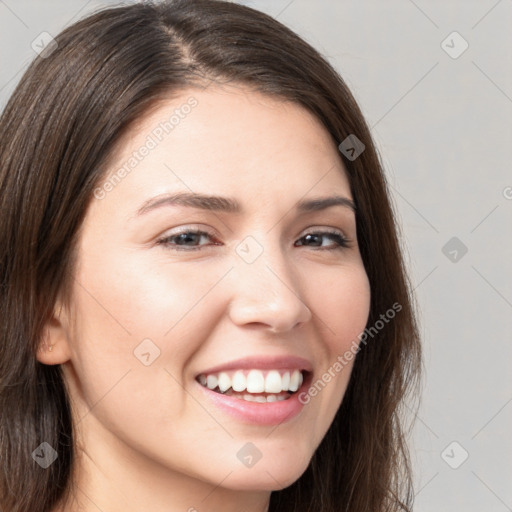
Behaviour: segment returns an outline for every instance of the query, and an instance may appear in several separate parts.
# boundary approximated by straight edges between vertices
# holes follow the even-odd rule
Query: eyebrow
[[[179,193],[163,194],[147,200],[137,211],[136,218],[147,213],[165,206],[183,206],[210,211],[242,214],[244,210],[239,202],[234,198],[201,194],[189,192],[177,192]],[[299,201],[296,206],[297,213],[304,213],[323,210],[335,206],[340,206],[356,211],[356,206],[353,200],[343,196],[335,195],[333,196],[314,198]]]

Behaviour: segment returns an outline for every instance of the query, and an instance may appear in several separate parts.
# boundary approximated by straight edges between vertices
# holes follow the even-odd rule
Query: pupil
[[[188,242],[192,242],[195,235],[196,234],[182,234],[178,236],[180,236],[180,240],[186,243]]]
[[[318,235],[310,234],[306,235],[307,242],[308,241],[310,241],[314,239],[315,238],[319,239]],[[317,240],[316,240],[317,242],[319,241]],[[318,245],[317,243],[316,245]]]

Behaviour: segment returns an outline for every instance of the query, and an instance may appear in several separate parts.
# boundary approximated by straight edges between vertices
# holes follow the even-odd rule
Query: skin
[[[156,107],[133,128],[110,162],[109,173],[119,169],[144,142],[154,128],[192,95],[199,104],[103,199],[92,198],[80,234],[71,305],[57,304],[38,357],[44,364],[61,364],[71,400],[79,447],[74,502],[55,510],[189,512],[267,511],[271,491],[289,486],[301,476],[329,427],[342,400],[354,362],[349,363],[295,418],[276,427],[250,424],[237,420],[208,403],[194,378],[205,369],[236,359],[259,355],[297,355],[312,361],[315,381],[346,351],[366,326],[370,300],[369,284],[357,245],[355,215],[349,207],[337,206],[301,215],[294,211],[298,200],[337,194],[352,199],[350,188],[336,145],[320,122],[301,106],[269,97],[240,85],[190,89]],[[137,217],[136,212],[145,201],[164,192],[188,191],[235,197],[246,210],[242,214],[206,211],[183,206],[166,206]],[[208,230],[214,238],[197,237],[188,244],[201,249],[188,251],[157,244],[158,239],[177,233],[182,228]],[[137,346],[148,337],[160,349],[160,355],[147,367],[133,355]],[[250,235],[264,250],[252,264],[244,261],[234,249]],[[250,440],[263,455],[256,465],[248,469],[237,459],[237,452]],[[304,235],[328,229],[339,231],[350,241],[342,248],[329,235],[307,242]]]

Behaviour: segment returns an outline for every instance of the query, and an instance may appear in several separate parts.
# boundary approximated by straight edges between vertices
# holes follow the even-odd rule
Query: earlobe
[[[59,313],[54,312],[54,315],[48,321],[44,327],[37,353],[37,360],[44,364],[51,365],[55,365],[64,363],[70,359],[69,354],[68,334],[65,319],[61,313],[63,308],[55,308]]]

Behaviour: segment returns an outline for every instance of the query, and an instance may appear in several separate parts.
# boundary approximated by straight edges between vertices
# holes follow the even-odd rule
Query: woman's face
[[[302,474],[330,425],[346,391],[353,361],[338,362],[347,350],[352,350],[368,319],[370,294],[368,281],[358,248],[351,191],[337,147],[317,119],[298,105],[273,99],[243,87],[211,87],[205,90],[191,89],[157,107],[131,131],[109,165],[108,179],[96,190],[81,229],[71,308],[60,317],[66,337],[52,354],[60,354],[78,425],[88,456],[98,467],[113,474],[140,471],[141,482],[147,482],[148,474],[176,475],[184,485],[193,481],[235,490],[275,490],[289,485]],[[343,199],[329,205],[312,202],[335,196]],[[306,392],[317,382],[315,394]]]

